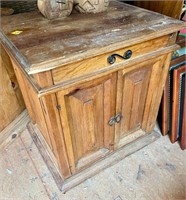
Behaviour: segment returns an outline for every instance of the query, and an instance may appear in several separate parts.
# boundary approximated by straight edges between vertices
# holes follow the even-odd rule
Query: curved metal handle
[[[122,117],[121,113],[119,113],[115,116],[111,117],[109,121],[108,122],[109,125],[112,126],[116,123],[119,123],[121,121]]]
[[[118,54],[114,54],[110,55],[107,59],[108,63],[111,64],[115,63],[116,59],[116,57],[119,57],[123,59],[129,59],[132,55],[132,51],[131,50],[127,50],[124,54],[123,56],[122,56]]]
[[[122,117],[121,113],[118,113],[115,117],[115,122],[118,123],[121,121]]]
[[[108,123],[111,127],[112,126],[115,124],[115,117],[111,117]]]

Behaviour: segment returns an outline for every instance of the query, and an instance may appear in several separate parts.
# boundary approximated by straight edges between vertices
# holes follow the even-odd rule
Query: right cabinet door
[[[117,93],[116,113],[119,113],[122,117],[120,122],[115,125],[116,130],[115,139],[115,148],[118,148],[132,141],[141,136],[151,132],[153,130],[155,123],[163,89],[163,88],[168,70],[170,55],[164,55],[157,58],[149,60],[135,66],[129,67],[118,72]]]

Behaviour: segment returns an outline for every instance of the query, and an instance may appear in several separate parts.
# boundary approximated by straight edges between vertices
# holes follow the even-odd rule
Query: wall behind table
[[[140,1],[136,0],[135,2],[134,0],[134,5],[150,10],[166,15],[177,19],[180,19],[182,7],[183,7],[183,0],[176,0],[178,1],[172,0],[165,0],[157,1],[153,0],[145,1]]]

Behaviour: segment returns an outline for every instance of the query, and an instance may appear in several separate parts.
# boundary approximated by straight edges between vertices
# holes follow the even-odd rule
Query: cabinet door
[[[116,79],[115,74],[111,74],[111,75],[79,85],[61,91],[57,94],[58,102],[61,107],[60,112],[61,120],[63,128],[67,151],[71,169],[71,172],[74,173],[84,168],[103,157],[107,154],[113,149],[114,131],[114,126],[109,126],[108,123],[110,117],[115,115]]]
[[[115,125],[116,130],[115,143],[115,147],[118,148],[147,133],[150,133],[153,129],[155,122],[163,90],[163,85],[165,82],[165,78],[168,71],[168,64],[164,61],[169,58],[165,55],[159,57],[137,65],[120,71],[118,72],[117,93],[117,103],[116,114],[121,113],[122,118],[120,123]],[[164,62],[167,66],[165,68]]]

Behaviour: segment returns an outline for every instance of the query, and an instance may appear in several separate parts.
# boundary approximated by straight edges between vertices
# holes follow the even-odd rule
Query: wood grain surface
[[[122,3],[111,1],[107,12],[85,15],[74,12],[67,19],[49,20],[42,17],[40,13],[36,12],[32,12],[10,16],[2,17],[1,24],[1,42],[5,44],[14,57],[18,60],[28,73],[35,73],[57,67],[80,60],[108,52],[152,39],[175,32],[185,27],[186,27],[186,23],[164,16],[160,14],[145,10]]]
[[[180,21],[147,11],[117,2],[111,2],[108,12],[93,14],[82,15],[75,12],[68,18],[49,21],[35,12],[14,16],[14,24],[11,17],[3,18],[1,35],[2,41],[12,58],[13,65],[17,76],[33,123],[40,131],[52,153],[65,184],[63,188],[64,191],[77,184],[88,177],[110,165],[112,161],[107,162],[109,156],[117,160],[128,154],[126,149],[135,149],[142,144],[137,142],[146,134],[145,145],[156,138],[153,132],[159,105],[169,66],[171,53],[178,47],[172,40],[172,34],[186,25]],[[118,53],[122,55],[131,48],[134,53],[130,59],[116,59],[116,63],[108,65],[107,58],[110,53]],[[116,149],[122,153],[117,156],[113,156]],[[121,119],[116,121],[117,114],[121,115]],[[110,125],[109,121],[114,118],[114,123]],[[138,145],[131,144],[136,141]],[[22,68],[26,66],[26,71]],[[102,164],[98,165],[99,160]]]
[[[81,77],[88,74],[93,73],[100,70],[105,68],[105,69],[110,67],[111,66],[108,62],[107,59],[110,55],[115,54],[124,55],[127,50],[131,50],[132,51],[132,55],[130,59],[129,60],[142,56],[151,52],[154,52],[164,47],[170,46],[169,45],[169,35],[168,37],[167,35],[162,37],[148,41],[128,47],[120,49],[94,57],[81,61],[71,64],[62,66],[62,67],[55,69],[52,70],[53,79],[55,84],[69,80],[73,79],[71,78]],[[116,57],[115,65],[116,64],[120,63],[125,61],[122,59],[123,58]]]
[[[81,75],[79,77],[75,77],[65,81],[61,80],[61,82],[57,84],[42,88],[38,88],[38,97],[44,96],[56,92],[60,91],[61,89],[65,89],[78,84],[93,80],[93,79],[102,77],[111,73],[117,72],[117,71],[125,69],[126,70],[134,69],[138,67],[138,64],[144,62],[145,60],[148,61],[152,59],[156,59],[158,57],[174,51],[175,50],[179,48],[179,46],[177,45],[172,45],[164,48],[160,48],[159,50],[147,53],[142,56],[137,57],[133,59],[133,58],[119,62],[113,65],[108,66],[104,68],[93,71],[91,71],[87,74]],[[31,81],[32,79],[30,78],[29,80]],[[79,72],[77,72],[78,74],[79,76]],[[76,76],[76,74],[73,75]]]
[[[13,68],[9,57],[3,47],[0,45],[1,52],[0,53],[0,132],[19,115],[25,108],[24,100],[23,99]]]
[[[109,76],[103,77],[99,79],[72,87],[61,91],[57,93],[57,97],[59,105],[61,106],[60,113],[64,135],[68,156],[70,162],[72,173],[74,173],[90,165],[106,155],[109,151],[113,149],[114,139],[114,127],[109,126],[108,122],[111,117],[115,115],[115,104],[116,82],[116,74],[110,74]]]
[[[134,0],[134,5],[150,10],[166,15],[170,17],[177,18],[175,19],[180,19],[181,14],[184,1],[185,0],[176,0],[178,1],[170,0],[166,0],[156,1],[152,0],[146,1],[136,0],[135,2]]]

